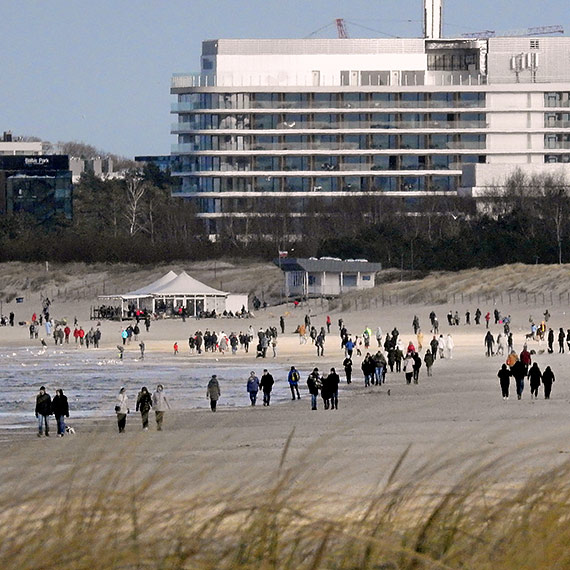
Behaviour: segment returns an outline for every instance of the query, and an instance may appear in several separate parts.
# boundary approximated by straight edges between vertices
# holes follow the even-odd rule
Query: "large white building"
[[[199,73],[173,75],[170,92],[177,96],[171,112],[177,117],[171,131],[179,138],[171,153],[178,158],[179,195],[196,200],[199,215],[210,220],[210,232],[220,231],[216,221],[226,218],[238,220],[284,212],[303,217],[309,201],[316,197],[332,203],[338,197],[384,196],[417,197],[436,194],[456,194],[461,185],[462,167],[475,164],[504,165],[505,171],[517,166],[570,163],[570,37],[529,36],[442,39],[440,0],[425,0],[425,38],[385,39],[204,40]]]

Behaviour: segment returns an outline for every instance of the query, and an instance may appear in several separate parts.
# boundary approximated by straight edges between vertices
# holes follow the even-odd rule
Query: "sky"
[[[50,142],[77,141],[92,145],[101,150],[129,158],[139,155],[169,154],[175,138],[170,132],[170,124],[176,120],[169,110],[175,96],[170,95],[171,74],[198,71],[202,40],[221,38],[336,38],[335,18],[344,18],[349,37],[420,37],[422,33],[422,0],[73,0],[0,0],[0,34],[2,45],[0,52],[0,132],[10,130],[16,136],[35,136]],[[570,9],[568,0],[444,0],[444,37],[485,30],[507,31],[542,25],[563,25],[566,35],[570,35]]]

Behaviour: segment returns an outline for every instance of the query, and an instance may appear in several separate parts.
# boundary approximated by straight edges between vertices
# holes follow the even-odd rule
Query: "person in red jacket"
[[[490,312],[487,312],[485,316],[486,326],[487,330],[489,328],[489,324],[490,320],[491,317]]]
[[[68,344],[69,342],[69,338],[71,331],[70,327],[67,324],[65,328],[64,327],[65,343]]]

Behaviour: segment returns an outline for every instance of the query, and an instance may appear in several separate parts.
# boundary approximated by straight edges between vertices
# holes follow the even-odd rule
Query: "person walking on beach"
[[[412,354],[413,366],[413,379],[415,384],[418,384],[419,380],[419,373],[422,363],[422,362],[421,358],[417,352],[413,352]]]
[[[503,364],[497,375],[499,379],[502,393],[503,400],[507,400],[509,396],[510,380],[511,375],[512,377],[512,372],[508,369],[506,364]]]
[[[121,387],[115,407],[115,411],[117,416],[117,420],[119,433],[124,433],[125,431],[127,414],[129,413],[128,402],[128,398],[125,387]]]
[[[212,412],[216,412],[217,402],[221,396],[221,392],[218,380],[216,375],[212,375],[207,387],[206,397],[210,400],[210,405]]]
[[[539,368],[537,363],[535,362],[529,370],[528,375],[530,382],[531,399],[538,399],[538,390],[541,384],[542,374]]]
[[[559,349],[559,353],[564,353],[565,350],[564,343],[566,336],[563,328],[561,327],[560,326],[558,337]]]
[[[447,356],[448,360],[453,358],[453,350],[455,345],[451,334],[449,333],[448,333],[446,341]]]
[[[317,399],[319,394],[319,390],[322,385],[319,373],[318,368],[314,368],[308,377],[307,381],[307,385],[309,392],[311,396],[311,410],[317,410]]]
[[[340,379],[334,368],[330,368],[330,372],[326,378],[325,382],[326,386],[329,396],[331,409],[335,409],[338,410],[338,388],[340,381]]]
[[[272,389],[274,384],[274,380],[273,376],[269,373],[267,369],[264,369],[259,385],[263,392],[263,406],[270,406],[270,401]]]
[[[524,390],[524,379],[527,374],[526,368],[524,364],[520,360],[516,360],[512,366],[510,370],[515,380],[516,386],[517,397],[519,400],[522,398],[522,394]]]
[[[352,381],[352,372],[353,364],[352,359],[348,356],[344,359],[343,363],[347,384],[350,384]]]
[[[426,372],[428,377],[432,376],[432,371],[431,371],[434,361],[433,353],[429,350],[426,350],[424,357],[424,362],[426,366]]]
[[[288,374],[288,380],[292,396],[292,400],[296,400],[295,395],[300,400],[300,395],[298,385],[300,379],[300,375],[294,366],[292,366]]]
[[[251,406],[255,406],[260,384],[258,378],[252,370],[249,377],[247,381],[247,386],[246,388],[250,398]]]
[[[66,427],[65,422],[65,417],[69,417],[69,410],[68,399],[64,394],[62,389],[58,389],[52,401],[52,410],[56,420],[57,424],[57,436],[62,438],[65,434]]]
[[[403,369],[405,376],[406,384],[411,384],[412,379],[414,371],[413,366],[414,368],[414,361],[410,352],[404,357]]]
[[[144,359],[145,349],[145,344],[143,340],[141,340],[139,344],[140,354],[140,359],[142,360]]]
[[[52,403],[50,395],[46,391],[45,386],[41,386],[38,394],[36,398],[35,415],[38,420],[38,437],[42,437],[44,426],[45,428],[45,436],[49,438],[49,417],[52,413]]]
[[[551,390],[553,382],[555,381],[555,377],[550,367],[551,366],[547,366],[543,373],[542,377],[542,381],[544,388],[544,399],[550,399]]]
[[[173,346],[173,349],[174,355],[177,355],[179,351],[178,343],[176,341]]]
[[[494,356],[494,347],[495,341],[493,335],[491,331],[487,331],[484,341],[486,348],[486,356],[489,357]]]
[[[152,396],[152,406],[155,412],[155,415],[157,427],[157,431],[162,431],[162,427],[164,418],[164,414],[167,408],[171,409],[169,402],[166,397],[164,393],[164,388],[162,384],[158,384],[156,390]]]
[[[152,398],[147,388],[143,386],[137,397],[136,406],[136,411],[140,411],[142,423],[142,427],[144,431],[148,431],[149,415],[150,410],[152,406]]]
[[[281,330],[281,334],[285,334],[285,320],[283,315],[281,315],[279,321]]]

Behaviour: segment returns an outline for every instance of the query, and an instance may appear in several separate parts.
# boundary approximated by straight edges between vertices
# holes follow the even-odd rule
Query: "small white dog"
[[[70,426],[66,426],[66,433],[70,435],[74,435],[76,433],[74,428]]]

